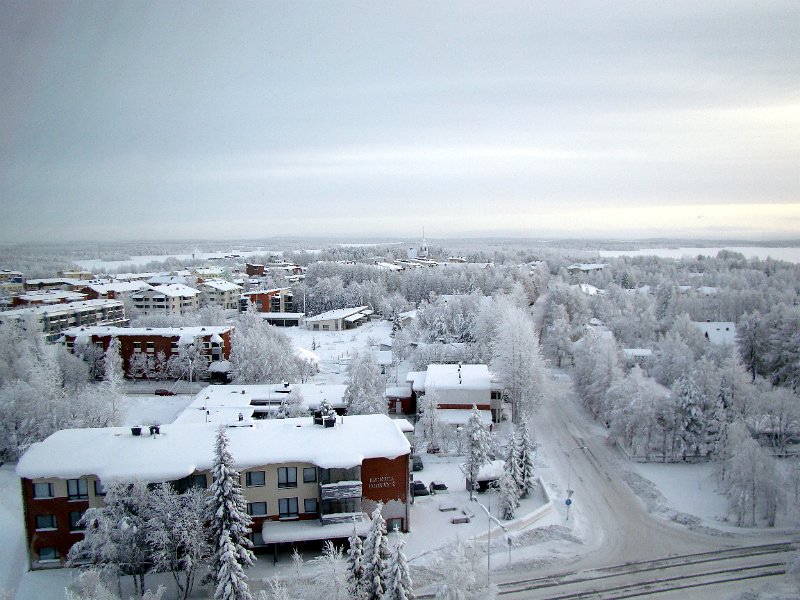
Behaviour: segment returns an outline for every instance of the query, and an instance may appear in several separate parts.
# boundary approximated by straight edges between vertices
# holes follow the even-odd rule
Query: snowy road
[[[583,544],[574,546],[559,557],[558,564],[528,570],[528,577],[556,577],[565,572],[589,571],[632,562],[721,550],[744,546],[785,541],[786,533],[757,530],[733,534],[713,531],[692,531],[681,525],[662,520],[649,514],[621,477],[619,456],[608,445],[604,429],[593,422],[573,395],[569,378],[556,374],[550,384],[552,389],[534,419],[535,430],[547,465],[540,472],[544,479],[560,484],[556,497],[566,519],[564,503],[568,478],[574,491],[568,524],[583,538]],[[500,585],[524,578],[527,574],[518,568],[497,578]],[[593,588],[588,582],[584,590],[577,584],[577,593],[585,593]],[[703,597],[704,591],[695,596],[688,592],[683,598]]]

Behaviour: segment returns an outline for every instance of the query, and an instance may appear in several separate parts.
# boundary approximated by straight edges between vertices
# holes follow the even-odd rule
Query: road
[[[534,419],[534,431],[546,457],[548,479],[560,484],[562,494],[557,500],[560,506],[564,499],[568,478],[574,491],[569,521],[585,535],[584,545],[576,545],[574,556],[565,560],[561,558],[557,567],[538,568],[535,572],[537,582],[550,579],[556,581],[573,580],[568,589],[579,596],[569,596],[560,586],[556,595],[545,587],[534,594],[523,574],[516,571],[496,577],[497,583],[513,597],[538,598],[582,597],[597,589],[594,577],[586,573],[618,568],[614,585],[635,584],[639,580],[618,566],[683,556],[786,541],[786,533],[743,530],[737,534],[713,535],[692,531],[683,526],[650,515],[621,477],[617,467],[622,461],[615,450],[608,445],[605,430],[592,420],[574,396],[569,378],[563,376],[550,381],[551,390]],[[679,561],[662,572],[664,577],[676,577],[683,571],[688,575],[690,570]],[[705,588],[697,588],[694,593],[690,588],[681,598],[706,598]],[[769,567],[765,570],[774,577],[783,573],[784,568]],[[790,550],[784,547],[781,555],[784,561]],[[594,597],[621,597],[613,594],[609,596],[598,595]],[[525,591],[510,594],[518,588]]]

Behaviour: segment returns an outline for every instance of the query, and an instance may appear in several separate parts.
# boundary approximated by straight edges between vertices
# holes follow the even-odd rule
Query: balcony
[[[341,513],[335,513],[322,515],[320,519],[323,526],[326,526],[336,524],[350,524],[352,525],[361,524],[369,521],[364,513],[360,512],[343,512]]]
[[[320,496],[322,501],[331,500],[339,500],[353,498],[361,498],[362,494],[362,481],[339,481],[341,482],[324,484],[320,485]]]

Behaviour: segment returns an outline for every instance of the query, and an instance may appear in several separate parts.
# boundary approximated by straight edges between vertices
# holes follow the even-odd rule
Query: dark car
[[[176,395],[176,392],[164,388],[160,388],[155,390],[154,394],[158,396],[172,396]]]
[[[415,496],[426,496],[430,494],[430,493],[427,487],[423,482],[414,480],[412,483],[412,494]]]
[[[439,493],[446,492],[448,489],[447,485],[441,481],[432,481],[430,485],[430,489],[431,489],[433,493]]]
[[[424,466],[422,459],[419,455],[413,454],[411,455],[412,465],[412,471],[419,471],[423,470]]]

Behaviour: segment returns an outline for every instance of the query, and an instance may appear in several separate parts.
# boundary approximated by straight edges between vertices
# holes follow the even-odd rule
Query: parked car
[[[412,465],[412,471],[419,471],[423,470],[424,466],[422,459],[419,455],[413,454],[411,455]]]
[[[412,483],[412,494],[415,496],[426,496],[430,494],[430,493],[427,487],[424,483],[420,481],[414,480]]]
[[[160,388],[155,390],[154,394],[158,396],[172,396],[176,395],[176,392],[164,388]]]

